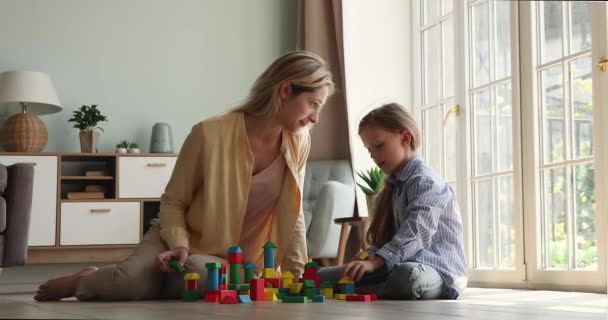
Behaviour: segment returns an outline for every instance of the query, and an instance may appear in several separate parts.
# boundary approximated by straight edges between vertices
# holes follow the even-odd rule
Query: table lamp
[[[36,114],[43,115],[58,112],[62,110],[60,103],[50,77],[46,73],[27,71],[9,71],[0,73],[0,115],[5,116],[11,115],[0,130],[0,137],[6,151],[15,152],[42,152],[48,140],[48,130]]]

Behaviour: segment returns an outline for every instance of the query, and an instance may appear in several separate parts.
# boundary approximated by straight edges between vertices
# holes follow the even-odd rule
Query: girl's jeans
[[[370,273],[366,273],[356,285],[363,287],[376,287],[375,291],[378,298],[385,299],[434,299],[441,298],[448,289],[443,280],[436,270],[430,266],[415,262],[395,263],[393,270],[388,272],[385,267]],[[340,272],[343,266],[334,266],[336,267],[320,268],[317,273],[321,281],[330,281],[335,284],[340,280]]]

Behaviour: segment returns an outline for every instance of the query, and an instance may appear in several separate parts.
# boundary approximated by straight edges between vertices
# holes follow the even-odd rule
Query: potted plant
[[[93,105],[89,106],[83,105],[80,109],[73,112],[73,117],[68,120],[68,122],[74,122],[74,128],[78,128],[80,131],[79,135],[81,147],[81,152],[86,152],[93,153],[97,152],[97,145],[99,138],[99,133],[96,129],[103,131],[103,128],[97,126],[100,121],[107,121],[107,117],[102,115],[100,111],[97,109],[97,105]]]
[[[140,153],[139,145],[137,143],[133,142],[129,144],[128,152],[131,153]]]
[[[125,153],[129,152],[127,150],[129,146],[129,142],[127,140],[123,140],[118,144],[116,146],[116,152],[119,153]]]
[[[370,219],[373,214],[373,203],[377,195],[384,185],[384,174],[378,167],[374,167],[365,171],[357,172],[357,174],[365,183],[365,185],[357,182],[357,184],[366,195],[366,199],[368,211],[368,215]]]

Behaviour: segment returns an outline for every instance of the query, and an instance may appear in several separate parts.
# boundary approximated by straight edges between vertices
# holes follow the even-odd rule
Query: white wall
[[[343,1],[344,15],[345,60],[346,68],[346,89],[348,110],[350,138],[353,166],[356,171],[371,168],[375,165],[369,156],[358,135],[358,124],[361,118],[371,110],[387,102],[397,102],[412,110],[412,77],[413,67],[411,63],[411,16],[410,1],[386,0],[377,0],[373,1]],[[363,194],[359,191],[358,197],[359,211],[363,216],[366,212],[365,201]]]
[[[49,141],[44,151],[79,152],[78,131],[67,122],[73,111],[82,105],[98,104],[103,114],[108,116],[109,122],[99,124],[106,130],[102,134],[100,151],[111,152],[120,139],[136,140],[147,153],[152,125],[156,122],[168,122],[172,127],[177,153],[190,129],[195,123],[209,116],[222,113],[244,98],[256,76],[281,53],[294,49],[296,45],[297,0],[270,0],[256,1],[232,0],[0,0],[0,72],[19,69],[41,71],[51,75],[64,109],[59,113],[40,117],[49,129]]]

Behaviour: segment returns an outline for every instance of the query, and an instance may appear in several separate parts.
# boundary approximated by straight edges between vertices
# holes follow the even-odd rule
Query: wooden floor
[[[600,294],[561,292],[553,291],[525,291],[517,290],[468,288],[460,300],[454,301],[441,300],[429,301],[380,301],[369,303],[330,301],[323,303],[295,304],[284,304],[280,302],[257,302],[250,305],[229,305],[211,304],[202,302],[188,303],[179,301],[103,302],[88,303],[71,300],[40,303],[32,300],[32,294],[0,294],[0,318],[23,319],[45,318],[52,319],[198,319],[296,320],[301,319],[328,320],[341,319],[413,319],[417,320],[436,319],[489,319],[494,320],[509,319],[544,319],[548,320],[569,319],[608,319],[608,296]]]

